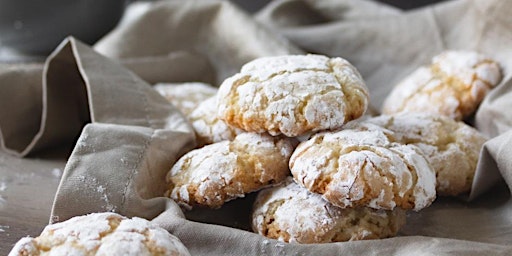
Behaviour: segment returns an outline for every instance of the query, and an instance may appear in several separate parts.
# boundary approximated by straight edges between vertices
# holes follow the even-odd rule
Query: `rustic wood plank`
[[[62,160],[52,160],[32,159],[28,158],[22,159],[0,153],[0,255],[7,255],[17,241],[24,236],[37,236],[48,222],[54,195],[57,189],[65,162]]]

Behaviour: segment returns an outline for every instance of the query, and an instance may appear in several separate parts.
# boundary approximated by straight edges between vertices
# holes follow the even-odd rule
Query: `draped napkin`
[[[57,149],[66,153],[66,166],[54,199],[50,221],[56,222],[92,212],[113,211],[128,216],[140,216],[151,220],[180,238],[193,255],[320,255],[359,254],[430,255],[455,254],[474,255],[512,254],[512,203],[509,199],[512,182],[512,55],[512,17],[508,14],[512,7],[512,1],[492,0],[456,0],[409,11],[404,11],[371,1],[351,0],[287,0],[271,2],[255,15],[249,14],[227,1],[167,1],[132,3],[120,24],[95,45],[89,47],[70,36],[42,64],[0,64],[0,153],[29,158]],[[236,73],[243,64],[258,57],[288,54],[315,53],[346,58],[357,67],[369,87],[372,107],[378,109],[389,92],[398,81],[418,67],[428,63],[431,57],[447,49],[477,50],[500,62],[504,76],[500,84],[486,97],[472,120],[472,125],[491,138],[482,149],[471,194],[460,198],[437,198],[433,205],[421,211],[408,213],[408,222],[397,237],[378,240],[304,245],[284,243],[257,235],[249,231],[249,213],[255,193],[228,203],[219,210],[200,209],[184,212],[171,200],[162,196],[166,188],[165,175],[176,160],[196,145],[193,129],[180,112],[151,87],[155,83],[201,81],[217,86],[226,78]]]

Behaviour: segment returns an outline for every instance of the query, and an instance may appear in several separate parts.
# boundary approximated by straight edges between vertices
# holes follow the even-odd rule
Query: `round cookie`
[[[312,192],[321,194],[324,199],[339,207],[352,207],[365,206],[377,209],[391,210],[396,207],[407,209],[419,210],[430,205],[436,196],[435,185],[435,173],[425,159],[418,148],[412,145],[404,145],[390,140],[393,136],[392,132],[378,126],[368,123],[362,126],[355,121],[346,125],[350,127],[336,132],[325,132],[316,134],[310,139],[301,143],[294,152],[290,160],[290,166],[291,172],[297,182]]]
[[[164,83],[156,84],[153,88],[179,109],[187,118],[197,107],[197,106],[205,100],[216,95],[218,89],[206,83],[196,82],[188,82],[186,83]]]
[[[216,108],[216,97],[212,97],[199,104],[195,110],[189,115],[189,119],[196,134],[197,141],[199,147],[221,141],[226,140],[232,140],[239,134],[240,134],[246,131],[229,126],[223,121],[218,118]]]
[[[263,57],[252,61],[244,65],[240,72],[225,80],[219,88],[218,95],[218,113],[220,118],[230,125],[247,131],[260,133],[267,132],[273,135],[283,134],[289,137],[294,137],[313,131],[317,131],[341,127],[344,123],[362,116],[367,109],[369,96],[365,83],[354,66],[342,58],[330,58],[319,55],[289,55],[285,56]]]
[[[11,251],[9,256],[20,255],[141,255],[190,255],[186,247],[182,244],[180,240],[163,229],[144,219],[135,217],[130,219],[115,213],[108,212],[104,213],[96,213],[74,217],[66,221],[46,226],[39,237],[34,238],[26,237],[19,240]]]
[[[476,169],[480,151],[487,138],[478,131],[462,122],[454,120],[445,116],[422,113],[402,113],[393,115],[384,115],[364,120],[367,122],[381,126],[393,131],[395,135],[394,141],[399,141],[403,143],[415,145],[422,150],[424,155],[436,173],[436,190],[438,195],[449,196],[453,196],[469,192],[471,188],[473,179]]]
[[[401,227],[405,224],[406,218],[405,210],[397,208],[393,211],[377,210],[365,207],[349,208],[339,208],[322,199],[320,195],[308,191],[298,185],[290,177],[283,183],[278,186],[260,191],[254,204],[252,219],[252,227],[255,232],[270,238],[292,243],[320,243],[339,242],[352,240],[377,239],[395,236]]]
[[[195,205],[201,205],[213,208],[218,208],[228,201],[243,196],[247,193],[255,191],[271,184],[280,182],[289,175],[288,161],[293,150],[293,139],[273,137],[267,134],[241,133],[232,141],[224,141],[208,145],[189,152],[179,159],[167,175],[167,180],[169,188],[166,195],[188,210]]]
[[[382,108],[382,113],[386,114],[390,114],[402,112],[423,112],[439,114],[447,116],[457,120],[461,120],[474,112],[487,93],[500,82],[502,76],[499,65],[491,59],[479,53],[467,51],[445,51],[432,59],[432,64],[428,67],[421,67],[398,83],[393,89],[384,101]]]

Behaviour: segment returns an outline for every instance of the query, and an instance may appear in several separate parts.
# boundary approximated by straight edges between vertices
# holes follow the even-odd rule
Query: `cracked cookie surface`
[[[320,243],[339,242],[353,240],[376,239],[394,236],[405,223],[406,216],[404,210],[397,208],[393,211],[377,210],[365,207],[348,208],[344,209],[337,207],[322,199],[320,195],[313,193],[298,185],[289,177],[283,184],[260,191],[254,204],[252,216],[252,227],[255,232],[270,238],[292,243]]]
[[[14,247],[9,255],[85,255],[190,255],[186,247],[182,244],[180,240],[163,229],[155,225],[144,219],[136,217],[129,219],[118,214],[109,212],[105,213],[96,213],[72,218],[66,221],[46,226],[39,237],[34,238],[26,237],[21,239]]]
[[[216,95],[218,89],[206,83],[196,82],[188,82],[186,83],[162,83],[154,85],[154,89],[167,99],[170,102],[175,106],[187,117],[205,100]]]
[[[232,141],[224,141],[208,145],[189,152],[179,159],[167,175],[167,181],[170,189],[165,193],[183,207],[189,209],[193,206],[198,205],[207,206],[211,208],[218,208],[228,201],[243,196],[247,193],[255,191],[272,184],[280,182],[289,175],[288,162],[294,147],[294,139],[274,137],[267,134],[241,133]]]
[[[194,111],[189,115],[189,119],[196,134],[196,138],[198,143],[198,147],[226,140],[232,140],[239,134],[246,132],[242,130],[228,125],[222,120],[218,119],[216,108],[216,97],[214,96],[200,103]]]
[[[430,205],[436,196],[435,185],[435,173],[415,145],[404,145],[393,140],[393,132],[373,124],[368,123],[362,124],[354,120],[346,125],[342,131],[318,133],[300,144],[293,153],[289,163],[291,172],[297,182],[312,192],[321,194],[323,198],[335,205],[342,208],[349,207],[365,206],[373,208],[390,210],[395,208],[412,209],[417,211]]]
[[[364,82],[355,67],[342,58],[330,58],[319,55],[290,55],[259,58],[244,65],[239,73],[225,80],[219,88],[218,97],[218,113],[220,118],[230,125],[252,132],[267,132],[273,135],[283,134],[290,137],[298,136],[310,132],[337,128],[349,121],[357,118],[364,114],[368,105],[368,91]]]
[[[382,110],[383,114],[390,114],[402,112],[420,112],[435,113],[451,117],[456,120],[461,120],[474,112],[487,93],[500,82],[502,75],[499,65],[493,60],[479,53],[468,51],[446,51],[432,58],[432,63],[427,67],[421,67],[405,78],[393,88],[383,103]]]
[[[422,150],[423,154],[436,173],[436,190],[439,195],[448,196],[453,196],[469,192],[471,188],[479,157],[480,150],[487,139],[482,133],[460,121],[456,121],[448,117],[439,115],[422,113],[402,113],[393,115],[384,115],[368,119],[364,121],[379,125],[394,132],[395,136],[395,140],[407,144],[415,145]]]

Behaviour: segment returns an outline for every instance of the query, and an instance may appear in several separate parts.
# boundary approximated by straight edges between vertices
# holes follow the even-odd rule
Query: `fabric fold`
[[[86,123],[95,122],[145,126],[157,129],[190,129],[187,123],[178,110],[156,92],[144,81],[121,65],[99,54],[84,44],[71,37],[64,40],[48,58],[41,73],[36,71],[34,76],[41,75],[42,79],[40,104],[42,104],[38,130],[27,146],[17,145],[17,150],[5,148],[9,152],[20,156],[54,147],[73,145],[79,135],[82,128]],[[13,119],[6,127],[10,133],[17,128]],[[20,115],[10,115],[11,119],[24,117]],[[36,82],[31,82],[30,87],[37,87]],[[19,134],[26,140],[27,134]],[[17,140],[16,136],[10,140]],[[121,97],[111,97],[116,95]]]
[[[166,188],[165,175],[177,158],[195,146],[195,137],[191,127],[180,112],[143,80],[121,65],[97,53],[88,46],[70,37],[63,41],[48,58],[42,71],[32,74],[42,76],[41,100],[42,104],[39,129],[28,146],[19,152],[21,156],[55,147],[69,147],[74,148],[69,158],[56,194],[51,216],[51,221],[62,221],[78,215],[101,211],[114,211],[127,216],[139,216],[151,219],[164,210],[166,199],[162,198]]]
[[[41,107],[38,112],[39,118],[32,118],[39,121],[37,132],[31,138],[25,134],[19,135],[31,140],[22,147],[19,145],[14,149],[6,149],[7,152],[20,156],[24,156],[31,153],[55,147],[67,145],[72,145],[79,134],[82,127],[90,120],[87,105],[87,99],[84,82],[79,72],[71,49],[71,45],[64,41],[47,59],[45,64],[41,73],[37,73],[41,82],[24,85],[27,86],[40,87],[41,94],[37,95],[42,98],[35,102],[41,102]],[[16,116],[16,118],[25,118],[22,116]],[[12,140],[17,138],[8,138]],[[9,129],[9,125],[5,128]]]
[[[42,93],[42,80],[43,64],[19,64],[17,65],[7,65],[1,66],[0,73],[0,88],[2,92],[0,96],[0,135],[0,150],[14,155],[21,156],[36,135],[40,131],[41,121],[41,113],[43,112]]]
[[[51,222],[64,221],[74,216],[97,212],[113,211],[129,217],[137,216],[152,219],[163,211],[169,199],[163,197],[166,187],[165,177],[174,162],[191,147],[193,138],[190,132],[164,129],[152,129],[148,127],[112,124],[92,123],[85,127],[67,163],[55,197],[51,215]]]
[[[77,215],[101,211],[114,211],[127,216],[139,216],[151,219],[163,210],[164,200],[157,198],[163,196],[165,189],[165,175],[177,158],[195,146],[195,138],[192,129],[181,113],[144,81],[124,67],[97,53],[89,47],[72,38],[67,38],[52,56],[60,65],[49,63],[44,76],[49,93],[54,88],[47,85],[60,86],[58,91],[70,93],[77,90],[82,93],[79,102],[76,97],[70,99],[81,112],[73,117],[85,117],[81,126],[77,124],[74,136],[78,135],[85,123],[90,123],[83,130],[77,143],[69,158],[55,198],[51,216],[51,221],[62,221]],[[65,111],[70,104],[63,104],[61,98],[46,97],[48,105]],[[53,131],[57,131],[62,127],[71,128],[61,123],[68,120],[61,115],[57,121],[47,117]],[[65,87],[71,85],[62,71],[83,83],[75,83],[73,88]]]
[[[475,198],[496,185],[499,181],[504,180],[508,186],[511,193],[512,191],[512,146],[512,129],[488,141],[483,148],[480,157],[481,160],[479,164],[471,192],[470,199]],[[484,176],[486,177],[479,177]]]
[[[190,1],[168,0],[156,2],[143,10],[135,17],[126,22],[124,22],[96,44],[94,48],[99,52],[112,58],[119,59],[162,56],[177,52],[186,52],[191,55],[200,55],[202,59],[206,59],[214,69],[216,80],[211,84],[218,85],[227,77],[237,72],[242,65],[251,60],[258,57],[273,55],[279,55],[302,52],[282,37],[273,33],[254,20],[246,13],[228,1]],[[195,72],[200,78],[200,70],[195,70],[191,68],[189,72]]]
[[[226,1],[189,1],[168,0],[146,3],[92,48],[72,38],[66,39],[49,57],[44,65],[0,68],[0,143],[2,150],[18,156],[28,156],[57,147],[72,149],[56,194],[51,215],[51,222],[63,221],[74,216],[101,211],[114,211],[130,217],[137,216],[147,218],[180,238],[194,255],[288,255],[377,254],[407,255],[421,254],[508,255],[512,253],[510,242],[512,222],[509,217],[512,212],[509,190],[512,186],[511,134],[512,120],[510,95],[512,82],[511,17],[508,12],[512,7],[512,1],[454,0],[409,11],[403,11],[371,1],[299,0],[273,1],[253,17]],[[234,214],[204,208],[194,212],[184,212],[171,200],[162,196],[167,187],[164,177],[178,158],[195,147],[194,132],[184,116],[149,85],[160,82],[185,82],[202,81],[217,85],[225,78],[236,73],[243,64],[257,57],[288,54],[316,53],[346,58],[360,71],[369,87],[372,107],[378,109],[394,84],[444,49],[463,49],[479,51],[497,60],[501,65],[504,76],[502,82],[487,95],[475,116],[475,127],[491,138],[482,149],[469,200],[439,197],[431,206],[419,212],[408,213],[408,222],[398,237],[380,240],[308,245],[286,244],[246,231],[250,225],[248,215],[242,221],[236,216],[250,212],[251,195],[242,205],[221,209]]]
[[[195,222],[186,220],[178,214],[173,204],[164,212],[152,220],[152,222],[168,230],[182,241],[193,255],[371,255],[375,254],[384,255],[454,255],[507,255],[512,253],[512,246],[455,239],[421,236],[407,236],[376,240],[355,241],[321,244],[291,244],[272,239],[269,239],[254,233],[222,226]]]

